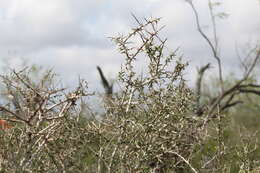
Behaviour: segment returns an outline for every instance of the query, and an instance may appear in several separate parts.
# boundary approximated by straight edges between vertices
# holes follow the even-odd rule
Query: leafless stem
[[[197,101],[196,99],[197,107],[196,105],[198,111],[200,108],[201,91],[201,89],[202,81],[205,71],[210,68],[210,63],[208,63],[208,64],[202,67],[198,70],[198,77],[196,83],[196,93]]]
[[[187,164],[191,169],[194,173],[198,173],[194,167],[190,164],[188,160],[187,160],[182,156],[178,153],[173,151],[168,151],[167,153],[173,154],[177,156]]]
[[[210,47],[213,54],[213,57],[217,60],[218,66],[219,79],[221,84],[221,87],[222,93],[224,89],[223,82],[222,68],[221,59],[218,54],[217,47],[217,41],[215,20],[212,14],[211,17],[213,17],[213,26],[215,42],[215,47],[212,42],[202,29],[201,24],[200,26],[200,21],[198,13],[192,1],[187,1],[190,5],[194,13],[196,21],[197,28],[202,37],[204,38]]]

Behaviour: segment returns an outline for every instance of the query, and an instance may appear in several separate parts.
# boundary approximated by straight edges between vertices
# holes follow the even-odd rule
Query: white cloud
[[[162,17],[162,25],[166,24],[166,28],[162,31],[162,36],[168,37],[168,48],[175,49],[180,46],[182,54],[191,62],[193,66],[205,64],[209,61],[214,62],[209,51],[208,46],[198,33],[196,28],[193,14],[190,7],[182,0],[145,0],[141,1],[137,0],[128,1],[114,0],[107,1],[103,0],[94,1],[88,0],[44,0],[40,1],[32,0],[9,0],[0,2],[0,57],[4,58],[13,57],[25,57],[45,66],[52,67],[64,76],[66,76],[65,80],[73,81],[77,81],[77,75],[80,74],[96,85],[100,82],[95,80],[97,76],[96,69],[96,65],[100,65],[104,68],[105,72],[114,76],[116,72],[120,67],[122,60],[121,56],[117,53],[116,49],[107,37],[116,35],[118,33],[127,32],[135,23],[130,13],[134,13],[137,17]],[[233,67],[235,53],[233,53],[234,47],[237,42],[241,45],[250,38],[255,39],[259,39],[260,21],[260,6],[257,0],[225,0],[221,9],[231,14],[227,20],[221,21],[218,30],[221,35],[220,39],[225,60],[228,66]],[[194,1],[200,16],[202,25],[210,24],[209,15],[207,8],[207,1],[203,0]],[[210,29],[204,29],[208,33]]]

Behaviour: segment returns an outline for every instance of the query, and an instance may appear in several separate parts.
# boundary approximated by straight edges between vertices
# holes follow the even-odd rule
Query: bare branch
[[[109,83],[103,73],[100,67],[98,66],[97,65],[97,69],[100,75],[102,83],[103,86],[107,95],[112,95],[113,93],[113,84],[109,84]]]
[[[210,63],[207,64],[199,69],[198,72],[198,77],[196,83],[196,93],[197,101],[196,99],[197,107],[196,105],[198,111],[200,108],[201,91],[202,79],[206,70],[210,68]]]
[[[187,1],[190,5],[194,13],[196,21],[197,28],[202,37],[204,38],[210,47],[213,54],[213,56],[217,61],[218,64],[219,78],[221,85],[222,93],[224,89],[223,86],[223,81],[222,68],[221,59],[218,54],[218,51],[216,46],[218,45],[217,43],[216,36],[216,32],[215,19],[212,21],[213,23],[214,34],[215,38],[215,46],[213,45],[212,41],[209,38],[202,29],[201,24],[200,26],[200,21],[198,13],[192,1],[190,0],[191,1]]]
[[[248,93],[258,95],[260,96],[260,90],[248,89],[240,89],[238,90],[242,93]]]
[[[231,107],[238,105],[236,104],[241,104],[244,102],[242,101],[237,101],[227,104],[224,105],[224,106],[220,108],[222,113],[224,111]]]
[[[198,173],[194,167],[190,164],[188,160],[187,160],[182,156],[178,153],[173,151],[169,151],[167,152],[175,155],[177,155],[180,159],[181,157],[181,161],[182,159],[191,169],[194,173]]]
[[[220,105],[220,104],[224,98],[229,95],[236,91],[244,92],[248,91],[248,93],[253,93],[258,95],[258,92],[253,90],[251,90],[241,89],[242,86],[243,88],[247,85],[243,85],[243,81],[244,82],[248,79],[260,57],[260,51],[259,49],[256,53],[256,56],[255,56],[251,65],[248,69],[248,70],[242,79],[236,82],[233,86],[226,90],[222,92],[222,94],[211,100],[215,100],[212,103],[211,107],[208,113],[211,114],[215,111],[218,105]],[[248,86],[259,86],[254,84],[253,84],[249,84]],[[236,93],[239,94],[239,93],[240,92]]]

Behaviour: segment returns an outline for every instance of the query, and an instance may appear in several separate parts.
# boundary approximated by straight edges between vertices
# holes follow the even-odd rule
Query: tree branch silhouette
[[[102,83],[103,86],[107,95],[109,95],[113,94],[113,84],[109,84],[109,83],[103,73],[101,68],[98,66],[97,65],[97,69],[100,75]]]

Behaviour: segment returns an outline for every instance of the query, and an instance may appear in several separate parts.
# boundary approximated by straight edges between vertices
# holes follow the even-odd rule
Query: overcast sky
[[[119,33],[126,33],[131,27],[136,26],[130,13],[134,13],[138,18],[149,17],[162,17],[161,24],[166,26],[161,35],[168,37],[168,47],[175,49],[180,46],[180,53],[190,62],[191,67],[187,72],[187,78],[192,81],[195,73],[195,67],[210,62],[215,62],[212,58],[207,45],[196,30],[194,18],[193,14],[189,5],[182,0],[133,0],[129,1],[125,0],[0,0],[0,56],[1,64],[8,64],[12,67],[19,66],[22,58],[43,66],[47,68],[51,67],[62,76],[67,84],[73,83],[78,80],[78,74],[88,80],[92,89],[99,85],[99,78],[95,65],[99,65],[104,69],[105,73],[114,78],[119,69],[123,60],[117,51],[115,46],[107,37],[115,36]],[[218,22],[219,26],[218,30],[223,58],[225,63],[224,70],[229,71],[236,70],[233,65],[238,63],[235,54],[235,45],[242,46],[248,42],[260,41],[260,4],[259,0],[223,0],[223,7],[218,11],[224,11],[230,14],[229,18]],[[207,8],[207,0],[194,0],[196,8],[198,9],[203,27],[209,25],[209,12]],[[205,27],[207,32],[210,28]]]

